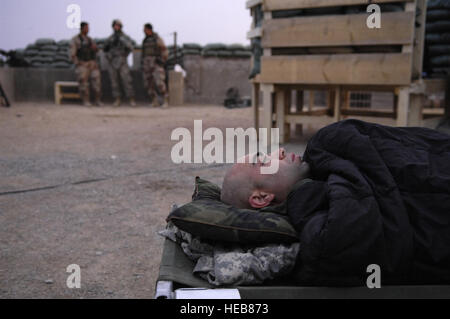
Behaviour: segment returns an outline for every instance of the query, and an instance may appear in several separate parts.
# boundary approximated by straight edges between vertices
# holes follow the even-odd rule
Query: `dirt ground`
[[[90,108],[74,105],[19,103],[10,108],[0,108],[0,298],[153,298],[162,250],[163,239],[156,234],[165,226],[165,219],[173,203],[182,204],[188,202],[192,194],[194,179],[197,175],[220,185],[226,169],[226,164],[174,164],[170,156],[172,147],[177,142],[170,139],[172,129],[184,127],[192,131],[195,119],[203,119],[203,130],[213,126],[221,129],[253,126],[251,108],[229,110],[219,106],[187,106],[162,109],[139,107],[94,107]],[[78,264],[81,268],[81,289],[69,289],[65,283],[69,274],[65,271],[69,264]],[[309,131],[297,138],[286,146],[297,153],[303,152]]]

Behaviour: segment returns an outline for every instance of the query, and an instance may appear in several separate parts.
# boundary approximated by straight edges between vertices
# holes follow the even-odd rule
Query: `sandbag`
[[[55,45],[56,43],[54,39],[48,38],[41,38],[36,40],[35,44],[40,47],[42,46],[49,45]]]
[[[450,21],[435,21],[437,22],[427,23],[426,26],[426,32],[434,33],[438,33],[443,32],[450,31]]]
[[[167,47],[169,51],[170,52],[174,51],[175,47],[174,45],[170,45]],[[182,49],[181,46],[177,45],[176,47],[177,51],[180,51]]]
[[[226,50],[227,48],[227,46],[225,44],[221,43],[213,43],[206,45],[204,48],[205,51],[217,51]]]
[[[427,44],[445,44],[450,43],[450,32],[445,32],[447,33],[427,33],[425,36],[425,40]]]
[[[245,50],[245,49],[244,45],[236,43],[235,44],[231,44],[227,46],[227,49],[233,51],[238,51]]]
[[[209,50],[203,50],[202,52],[202,56],[209,57],[217,56],[217,51]]]
[[[35,50],[40,48],[36,45],[34,44],[30,44],[26,46],[26,50]]]
[[[432,22],[442,20],[446,20],[450,19],[450,9],[438,9],[434,10],[428,10],[427,13],[426,18],[427,22]]]
[[[35,62],[31,64],[32,67],[37,68],[45,68],[49,67],[50,64],[46,63],[39,62]]]
[[[445,67],[450,66],[450,55],[444,55],[440,56],[437,56],[430,59],[430,65],[433,67]]]
[[[427,48],[427,52],[429,56],[449,55],[450,55],[450,44],[445,44],[447,45],[429,45]]]
[[[24,54],[26,57],[30,57],[34,56],[39,55],[39,51],[35,49],[26,49]]]
[[[445,67],[441,68],[432,68],[432,74],[439,75],[439,74],[442,75],[447,76],[445,75],[450,75],[450,67],[445,68]]]
[[[61,40],[56,43],[58,47],[67,46],[67,48],[70,44],[70,40]]]
[[[433,9],[450,9],[450,1],[448,0],[429,0],[427,6],[428,10]]]
[[[51,66],[51,67],[56,68],[69,68],[71,65],[69,63],[61,62],[54,62],[56,63],[52,63]]]
[[[38,62],[39,63],[51,63],[53,62],[53,58],[49,57],[40,56],[36,56],[36,57],[31,58],[32,63]]]
[[[186,55],[199,55],[201,54],[201,50],[191,49],[183,49],[183,54]]]
[[[220,57],[230,57],[232,56],[232,52],[224,50],[219,50],[221,51],[217,51],[217,56]]]
[[[248,51],[240,50],[236,50],[238,51],[233,51],[232,54],[233,56],[238,57],[246,57],[250,58],[252,55],[252,53]]]
[[[39,56],[46,57],[52,57],[52,59],[55,55],[55,52],[49,51],[39,51]]]
[[[194,43],[186,43],[184,44],[183,45],[183,50],[197,50],[201,51],[202,50],[202,46],[200,44]]]

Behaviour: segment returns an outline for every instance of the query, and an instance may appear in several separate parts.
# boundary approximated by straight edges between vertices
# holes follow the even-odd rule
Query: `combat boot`
[[[165,97],[163,102],[161,106],[163,107],[161,108],[168,108],[169,106],[168,99],[169,98]]]
[[[80,98],[81,96],[83,106],[89,106],[87,107],[91,106],[90,100],[90,96],[88,92],[80,92]]]
[[[95,105],[97,106],[101,106],[105,105],[101,102],[100,94],[96,94]]]
[[[116,98],[113,105],[116,107],[120,106],[121,102],[120,98]]]
[[[84,97],[83,100],[83,105],[87,107],[88,107],[92,106],[90,102],[90,101],[89,97]]]

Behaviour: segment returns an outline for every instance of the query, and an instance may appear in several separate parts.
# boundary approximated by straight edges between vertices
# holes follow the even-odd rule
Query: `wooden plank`
[[[333,117],[336,122],[341,120],[341,100],[342,102],[341,93],[342,89],[338,86],[335,90],[334,110],[334,114]]]
[[[59,84],[58,83],[54,83],[54,98],[56,106],[61,104],[61,88]]]
[[[247,33],[247,39],[250,39],[256,37],[262,37],[262,28],[260,27],[258,27],[253,29],[248,32]]]
[[[271,143],[271,132],[273,117],[272,119],[273,107],[273,102],[272,97],[274,90],[274,86],[269,84],[262,84],[260,87],[261,90],[263,95],[263,110],[261,118],[262,118],[261,128],[265,128],[267,133],[266,135],[267,137],[266,144],[268,147]]]
[[[411,54],[407,53],[390,53],[388,54],[352,54],[289,56],[280,56],[262,57],[262,67],[260,79],[262,83],[291,84],[313,84],[368,85],[408,85],[411,81]]]
[[[409,99],[410,95],[408,87],[404,87],[400,89],[399,88],[397,103],[397,114],[396,125],[402,127],[403,127],[407,126],[408,122],[409,103]]]
[[[423,108],[422,112],[424,116],[427,115],[441,116],[444,115],[445,111],[445,109],[443,108]]]
[[[405,44],[412,44],[414,35],[414,12],[390,12],[382,14],[382,28],[375,28],[371,29],[367,28],[366,24],[367,14],[357,14],[326,16],[319,16],[279,19],[273,19],[263,22],[264,35],[262,41],[262,47],[291,47],[324,46],[367,45],[382,45]]]
[[[285,120],[286,122],[294,125],[295,124],[311,124],[322,125],[324,126],[333,123],[334,121],[333,117],[323,115],[321,116],[314,116],[294,115],[286,115]]]
[[[79,83],[75,81],[56,81],[55,84],[56,84],[63,87],[78,87],[79,85]]]
[[[286,142],[287,141],[286,136],[287,135],[285,123],[285,103],[286,103],[284,90],[280,89],[277,89],[275,93],[276,99],[276,125],[279,129],[279,142],[282,144]]]
[[[341,114],[347,116],[351,115],[356,116],[361,116],[380,117],[396,118],[394,111],[376,109],[364,108],[346,108],[348,109],[343,109],[341,110]]]
[[[258,83],[253,83],[252,86],[252,105],[254,117],[254,127],[256,130],[258,135],[259,125],[259,107],[260,101],[259,103],[260,91],[260,84]]]
[[[281,0],[263,0],[263,10],[267,11],[284,10],[295,9],[310,8],[329,7],[340,6],[363,5],[370,5],[368,0]],[[369,2],[372,3],[384,3],[405,2],[409,2],[413,0],[374,0]]]
[[[183,105],[184,101],[184,78],[182,73],[172,70],[170,71],[169,72],[168,84],[169,92],[169,105],[174,106],[176,106]]]
[[[247,0],[246,3],[246,9],[249,9],[256,6],[260,4],[262,4],[263,0]]]

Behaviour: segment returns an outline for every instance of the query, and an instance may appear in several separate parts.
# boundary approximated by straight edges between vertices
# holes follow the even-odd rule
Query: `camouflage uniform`
[[[70,52],[71,58],[76,67],[76,74],[79,85],[80,94],[85,104],[89,104],[90,97],[89,82],[90,77],[92,82],[92,87],[95,93],[96,102],[100,104],[101,92],[101,74],[96,59],[96,55],[97,49],[94,42],[91,38],[80,33],[80,34],[72,38],[70,46]]]
[[[127,62],[127,58],[130,52],[132,52],[133,48],[132,40],[126,35],[122,31],[116,32],[107,39],[105,43],[105,47],[106,57],[109,63],[108,70],[111,81],[113,97],[116,99],[120,98],[120,92],[118,76],[120,75],[123,87],[127,96],[131,99],[134,99],[135,94],[132,85],[132,80],[129,67]]]
[[[168,55],[168,51],[162,39],[155,33],[150,36],[146,36],[142,44],[142,62],[144,85],[147,91],[151,101],[153,101],[155,97],[158,99],[159,104],[163,104],[164,100],[167,95],[167,90],[165,80],[165,71],[163,64],[167,61]]]
[[[165,230],[160,231],[158,234],[179,244],[185,255],[190,259],[195,262],[193,273],[208,281],[208,283],[215,286],[254,285],[262,284],[265,280],[270,280],[290,274],[294,268],[300,248],[300,242],[288,244],[268,244],[259,246],[243,244],[233,244],[229,243],[205,241],[186,232],[178,228],[173,224],[169,222]]]

